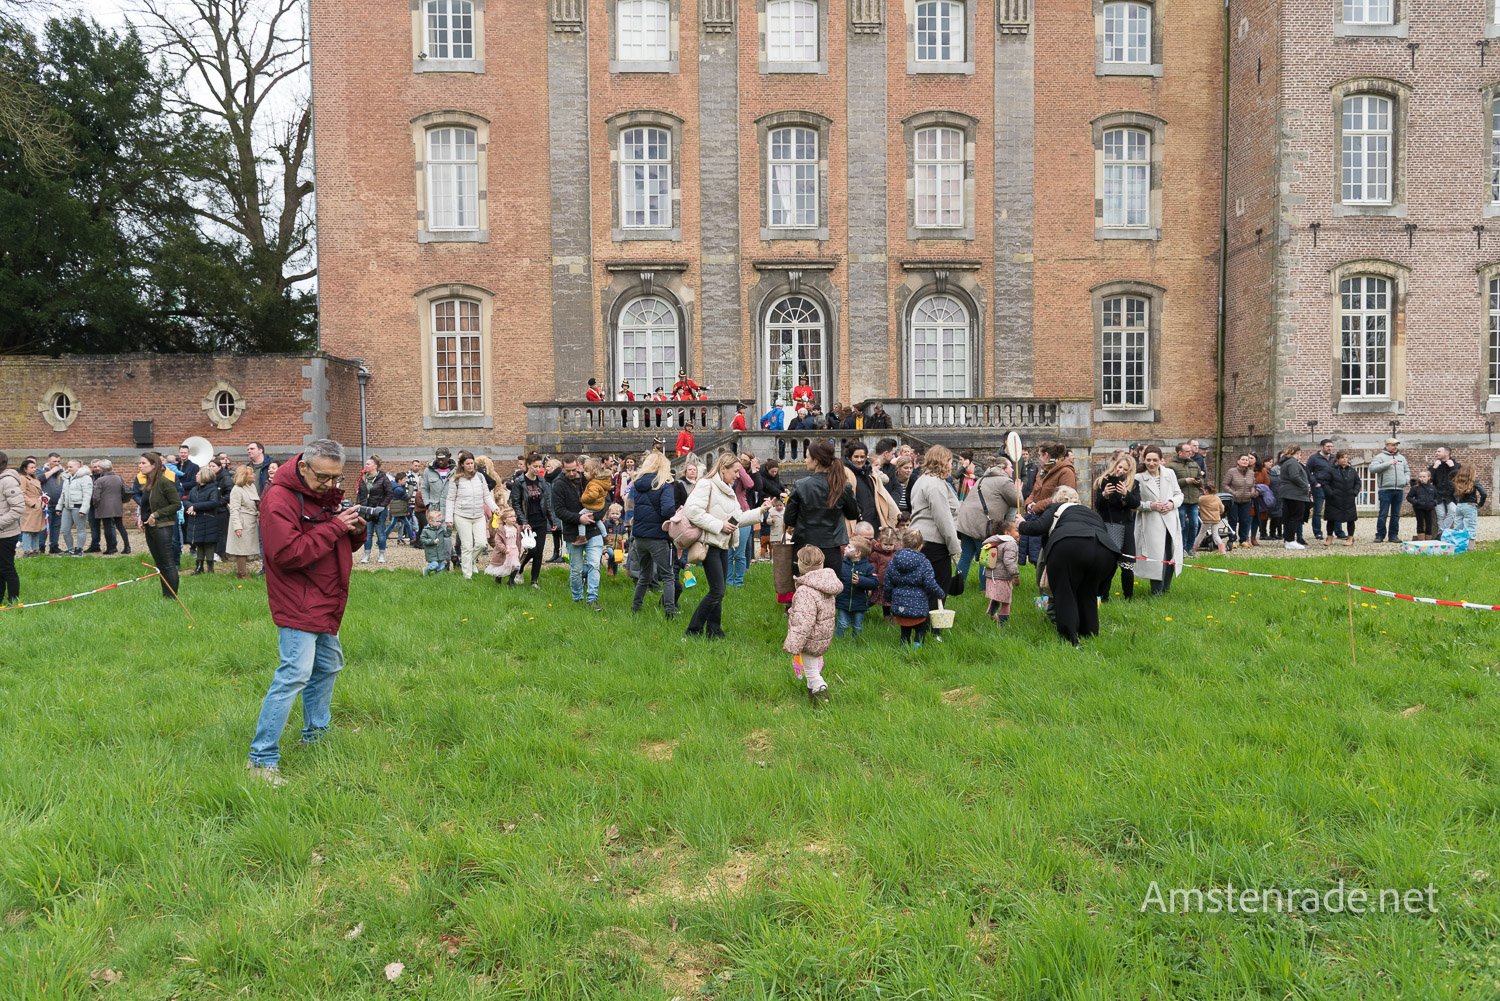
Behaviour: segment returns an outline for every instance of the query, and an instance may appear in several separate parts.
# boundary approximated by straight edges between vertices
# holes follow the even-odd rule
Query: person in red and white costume
[[[798,385],[792,391],[793,408],[804,405],[810,410],[815,401],[814,391],[809,382],[808,377],[805,373],[800,377]]]
[[[737,412],[732,424],[732,430],[741,431],[748,431],[745,416],[746,405],[742,403],[738,403],[736,408]]]
[[[597,380],[594,378],[590,378],[587,385],[586,398],[587,402],[602,402],[604,398],[597,386]]]
[[[678,374],[678,381],[674,384],[672,392],[672,400],[695,400],[699,398],[699,386],[688,377],[685,370],[680,370]]]
[[[630,387],[629,380],[622,381],[617,401],[626,402],[634,402],[636,397]]]

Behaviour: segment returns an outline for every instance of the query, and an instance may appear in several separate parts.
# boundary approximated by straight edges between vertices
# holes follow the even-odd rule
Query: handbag
[[[794,579],[796,571],[795,544],[782,542],[772,544],[773,586],[777,594],[791,594],[795,589]]]
[[[966,584],[967,574],[959,575],[955,571],[950,578],[947,594],[951,597],[961,596],[964,592]]]
[[[537,540],[534,532],[531,527],[528,525],[522,527],[520,535],[520,548],[524,551],[528,551],[535,548]]]
[[[694,542],[686,548],[683,554],[684,561],[688,563],[701,563],[706,557],[708,547],[706,543],[700,540]]]

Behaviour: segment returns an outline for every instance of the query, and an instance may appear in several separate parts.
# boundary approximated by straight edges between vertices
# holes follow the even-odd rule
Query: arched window
[[[766,322],[767,404],[778,398],[790,401],[792,390],[804,375],[815,390],[819,399],[826,399],[824,380],[824,317],[817,303],[807,296],[791,295],[774,302],[768,313]]]
[[[618,23],[618,58],[620,62],[665,61],[670,60],[670,7],[667,0],[619,0],[617,11]]]
[[[766,5],[767,25],[766,45],[768,60],[774,62],[816,62],[818,58],[818,5],[816,0],[771,0]]]
[[[670,133],[664,129],[638,127],[622,130],[620,142],[620,172],[621,222],[622,228],[664,228],[671,225]]]
[[[474,130],[456,127],[441,127],[427,130],[427,228],[432,231],[478,230],[479,224],[477,137]]]
[[[1342,105],[1342,201],[1346,203],[1369,203],[1382,204],[1390,202],[1390,158],[1392,131],[1391,100],[1363,93],[1344,98]]]
[[[618,365],[618,380],[628,380],[643,393],[649,393],[653,387],[673,385],[676,371],[681,368],[678,318],[676,312],[669,303],[660,297],[649,296],[635,299],[622,311],[617,325]]]
[[[1391,315],[1388,279],[1369,275],[1356,275],[1340,281],[1341,311],[1341,396],[1383,399],[1389,397],[1389,324]]]
[[[769,225],[773,228],[814,228],[818,226],[818,134],[814,129],[793,127],[773,130],[769,136]]]
[[[933,295],[922,300],[913,311],[910,336],[911,393],[916,397],[966,397],[970,395],[969,319],[967,311],[960,301],[949,295]]]
[[[434,413],[438,415],[483,413],[481,347],[481,308],[479,302],[469,299],[446,299],[432,302],[432,328],[434,340]]]
[[[1134,129],[1112,129],[1103,134],[1103,225],[1107,227],[1148,227],[1150,219],[1150,137],[1147,132]]]
[[[1101,402],[1104,407],[1144,407],[1147,402],[1147,382],[1149,318],[1149,301],[1145,298],[1130,296],[1112,296],[1102,301],[1101,383]]]
[[[1145,4],[1132,2],[1113,2],[1104,5],[1104,34],[1103,59],[1105,63],[1120,64],[1145,64],[1150,62],[1151,50],[1151,7]]]
[[[443,60],[474,60],[474,6],[471,0],[426,0],[426,34],[424,50],[428,59]]]
[[[964,134],[959,129],[939,127],[918,130],[915,137],[915,223],[917,227],[960,227],[964,225]]]
[[[965,9],[962,3],[951,0],[922,0],[916,6],[916,60],[920,62],[963,62],[965,58]]]

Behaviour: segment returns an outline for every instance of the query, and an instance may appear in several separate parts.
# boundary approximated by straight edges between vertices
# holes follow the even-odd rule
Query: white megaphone
[[[184,440],[182,444],[189,449],[189,460],[200,468],[204,467],[213,457],[213,452],[211,444],[208,440],[200,436],[193,436]]]

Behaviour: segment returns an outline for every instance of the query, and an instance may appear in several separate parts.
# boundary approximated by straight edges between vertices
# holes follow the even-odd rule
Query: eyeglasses
[[[324,484],[337,480],[341,473],[327,474],[320,473],[313,469],[309,463],[304,461],[299,464],[304,466],[316,481],[320,484]]]

